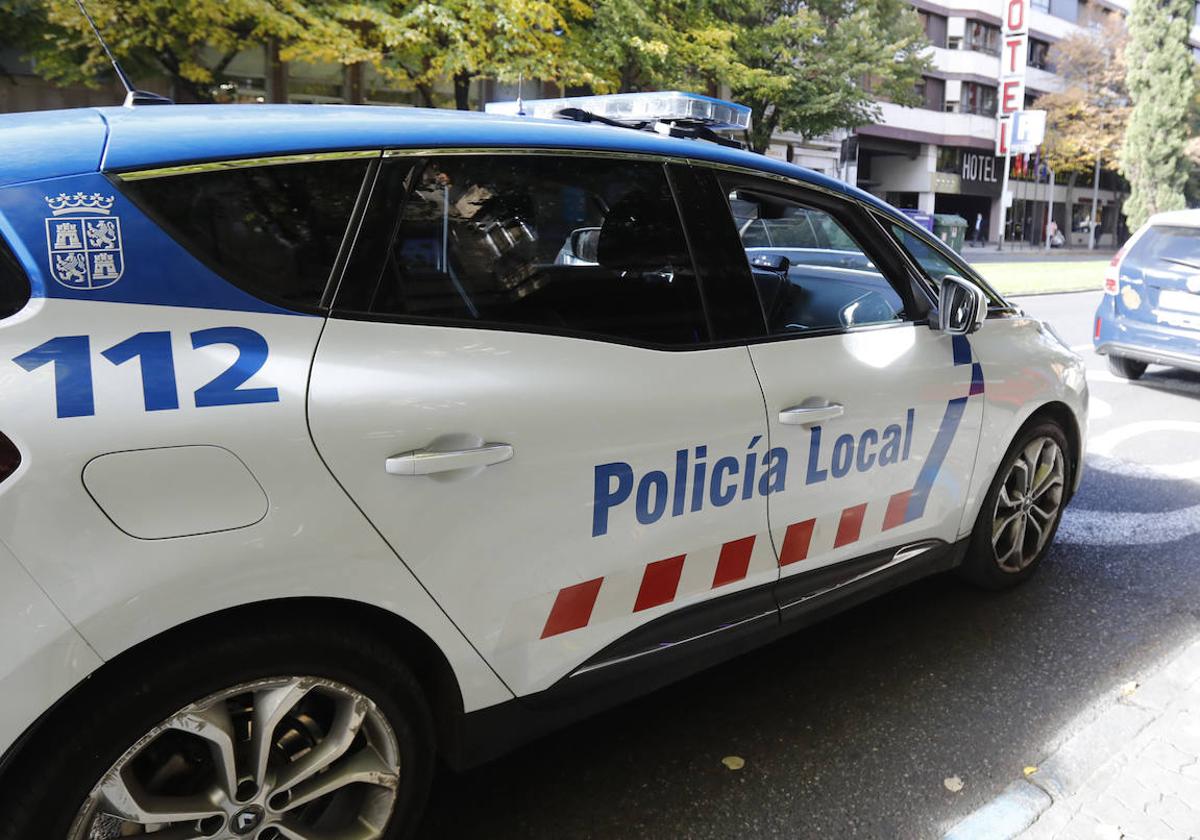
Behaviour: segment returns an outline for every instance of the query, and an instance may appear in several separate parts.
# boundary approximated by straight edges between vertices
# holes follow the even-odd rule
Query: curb
[[[1080,718],[1088,719],[1066,738],[1026,777],[1010,783],[1001,794],[952,826],[943,836],[943,840],[1010,840],[1031,827],[1053,806],[1079,793],[1088,781],[1109,763],[1119,763],[1123,760],[1122,751],[1141,732],[1165,714],[1172,697],[1200,682],[1200,645],[1199,641],[1191,643],[1175,656],[1167,660],[1135,689],[1122,690],[1101,700]]]

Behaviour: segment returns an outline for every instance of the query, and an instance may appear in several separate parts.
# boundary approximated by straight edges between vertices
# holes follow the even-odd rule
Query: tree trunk
[[[1064,240],[1065,238],[1064,248],[1072,248],[1071,238],[1073,219],[1073,209],[1075,201],[1075,188],[1078,176],[1078,173],[1073,171],[1067,174],[1068,179],[1066,183],[1066,193],[1064,217],[1065,223]]]
[[[268,102],[275,103],[288,103],[288,64],[279,58],[279,44],[277,39],[272,39],[265,45],[266,63],[266,97]]]
[[[1089,226],[1089,239],[1088,250],[1094,250],[1096,243],[1096,234],[1095,230],[1098,219],[1097,209],[1098,205],[1098,195],[1101,160],[1100,154],[1097,154],[1095,163],[1093,179],[1092,202],[1091,223]]]
[[[470,103],[469,99],[471,82],[473,77],[468,71],[461,71],[454,74],[453,80],[454,86],[455,107],[459,110],[470,110]]]
[[[433,93],[432,86],[428,83],[422,82],[415,85],[416,89],[422,100],[421,107],[434,108]]]

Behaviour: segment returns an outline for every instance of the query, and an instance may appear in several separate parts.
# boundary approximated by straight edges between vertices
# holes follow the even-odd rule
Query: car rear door
[[[781,477],[768,497],[770,521],[781,570],[779,599],[785,620],[818,602],[814,597],[872,577],[875,573],[923,559],[945,561],[948,546],[958,540],[965,496],[970,483],[982,418],[982,372],[972,355],[969,339],[931,331],[925,318],[929,302],[919,300],[903,259],[879,226],[855,204],[830,194],[734,174],[723,174],[720,181],[738,231],[768,227],[775,247],[750,247],[768,333],[749,347],[765,398],[771,446],[787,453],[786,485]],[[786,268],[764,271],[763,255],[773,251],[789,259]],[[789,230],[807,232],[789,249]]]
[[[737,616],[778,621],[770,590],[777,573],[759,479],[771,462],[759,388],[745,347],[722,341],[723,328],[700,303],[704,270],[695,266],[680,222],[673,185],[680,173],[657,159],[540,153],[449,153],[387,156],[315,358],[309,395],[312,438],[335,476],[460,629],[513,690],[522,695],[547,688],[586,662],[590,670],[668,647],[712,626],[705,616],[657,631],[655,621],[735,592],[753,592]]]

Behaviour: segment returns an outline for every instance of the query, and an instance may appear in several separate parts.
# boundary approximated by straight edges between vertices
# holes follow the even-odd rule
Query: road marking
[[[1186,433],[1198,435],[1194,447],[1176,449],[1178,453],[1185,454],[1190,448],[1192,452],[1200,452],[1200,422],[1177,420],[1146,420],[1127,424],[1091,438],[1088,444],[1089,451],[1097,455],[1106,456],[1113,456],[1117,447],[1131,439],[1138,436],[1163,432]],[[1164,464],[1146,465],[1161,477],[1190,480],[1200,479],[1200,458],[1186,461]]]
[[[1089,401],[1088,412],[1088,416],[1089,420],[1097,420],[1106,418],[1112,415],[1113,411],[1112,405],[1108,402],[1092,396]]]

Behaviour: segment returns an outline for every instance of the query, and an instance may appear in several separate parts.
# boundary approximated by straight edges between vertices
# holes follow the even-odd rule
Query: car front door
[[[671,167],[658,160],[542,153],[390,155],[384,162],[314,361],[310,393],[311,434],[328,467],[448,615],[516,694],[544,690],[583,664],[637,658],[695,630],[696,624],[647,633],[646,625],[682,609],[745,590],[754,590],[750,613],[777,622],[771,590],[778,573],[767,530],[766,489],[772,461],[759,388],[745,347],[719,341],[721,329],[700,303],[704,269],[695,267],[677,208]],[[619,645],[641,627],[637,643]]]
[[[923,320],[929,305],[919,300],[907,266],[871,218],[851,203],[831,195],[728,174],[721,181],[737,231],[755,234],[749,254],[769,333],[749,348],[765,397],[771,446],[788,454],[787,484],[769,495],[769,514],[781,571],[779,599],[785,615],[828,592],[928,553],[927,560],[948,556],[944,550],[958,539],[962,509],[971,477],[982,419],[982,373],[973,359],[969,339],[936,332]],[[773,246],[760,246],[764,228]],[[770,253],[787,260],[764,260]]]

